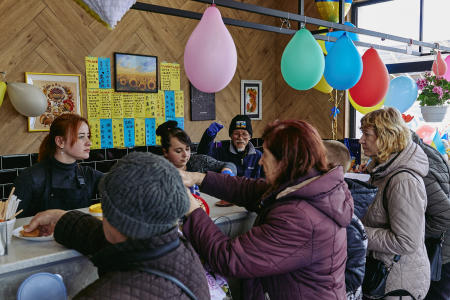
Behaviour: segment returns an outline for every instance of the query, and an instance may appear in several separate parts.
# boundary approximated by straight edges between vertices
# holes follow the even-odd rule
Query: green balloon
[[[315,86],[320,80],[324,72],[325,64],[324,56],[320,46],[316,41],[311,33],[307,29],[303,28],[296,32],[287,45],[283,53],[281,61],[281,70],[284,80],[293,88],[299,90],[307,90]]]

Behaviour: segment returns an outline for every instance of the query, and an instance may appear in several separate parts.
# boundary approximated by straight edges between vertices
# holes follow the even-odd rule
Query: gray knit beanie
[[[126,236],[135,239],[146,239],[163,233],[174,227],[176,221],[187,212],[190,204],[187,193],[177,169],[168,161],[162,157],[151,153],[133,152],[120,159],[101,180],[99,184],[99,189],[101,194],[103,215],[113,227]]]

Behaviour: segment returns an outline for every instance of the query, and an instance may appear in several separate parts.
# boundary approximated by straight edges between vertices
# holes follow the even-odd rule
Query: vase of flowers
[[[417,85],[419,90],[421,91],[417,99],[420,103],[421,110],[423,118],[427,122],[441,122],[444,118],[446,114],[450,101],[450,84],[444,77],[440,76],[435,76],[428,72],[426,72],[424,77],[417,80]]]

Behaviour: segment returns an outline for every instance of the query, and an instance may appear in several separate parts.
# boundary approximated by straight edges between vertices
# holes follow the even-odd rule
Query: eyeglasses
[[[246,132],[234,132],[233,131],[232,136],[237,138],[241,137],[245,139],[248,139],[250,136],[250,134]]]

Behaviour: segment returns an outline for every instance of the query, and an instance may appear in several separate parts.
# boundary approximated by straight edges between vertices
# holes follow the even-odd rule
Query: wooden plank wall
[[[86,98],[84,57],[89,55],[113,58],[113,52],[121,52],[156,55],[160,61],[177,62],[183,66],[184,47],[191,33],[198,21],[146,12],[130,10],[113,31],[108,29],[94,19],[72,0],[1,0],[0,5],[0,27],[3,31],[0,35],[0,71],[6,71],[8,82],[24,82],[25,72],[82,74],[84,113],[86,117]],[[253,122],[254,137],[260,137],[266,124],[276,119],[299,118],[306,119],[317,127],[323,138],[331,138],[329,96],[312,89],[308,91],[296,91],[288,86],[282,78],[280,71],[281,54],[290,37],[277,34],[235,27],[228,27],[235,42],[238,53],[238,65],[236,73],[230,84],[223,90],[216,94],[216,119],[224,124],[227,128],[232,117],[240,112],[240,79],[263,80],[263,120]],[[27,121],[25,117],[17,113],[6,96],[3,104],[0,108],[0,155],[37,152],[41,141],[46,133],[27,132]],[[198,142],[204,129],[209,125],[210,121],[190,122],[189,91],[189,84],[182,68],[181,75],[181,87],[185,93],[185,127],[194,142]],[[277,26],[281,24],[279,19],[219,7],[223,17],[227,17]],[[198,2],[179,0],[147,0],[142,2],[194,11],[203,12],[207,5]],[[271,8],[297,12],[297,1],[259,0],[245,0],[245,2]],[[306,0],[306,15],[318,15],[313,0]],[[339,118],[339,137],[342,137],[343,127],[342,113]],[[228,139],[228,130],[222,130],[217,139]]]

